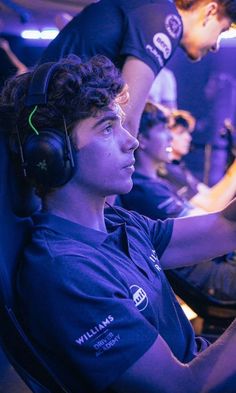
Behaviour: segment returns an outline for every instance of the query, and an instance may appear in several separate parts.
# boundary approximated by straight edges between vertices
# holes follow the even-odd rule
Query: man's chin
[[[119,194],[123,195],[129,193],[131,190],[133,186],[133,182],[131,182],[128,186],[128,184],[124,187],[121,188],[123,189],[120,189]]]
[[[203,56],[201,55],[203,54],[198,53],[194,53],[190,51],[186,48],[183,46],[181,46],[183,50],[186,54],[189,60],[191,60],[193,62],[197,62],[201,60]]]
[[[202,55],[197,55],[190,53],[186,52],[188,59],[193,62],[198,62],[202,59]]]

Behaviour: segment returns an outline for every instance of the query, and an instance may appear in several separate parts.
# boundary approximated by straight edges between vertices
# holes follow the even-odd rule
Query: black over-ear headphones
[[[58,67],[58,63],[44,63],[36,69],[32,77],[25,105],[29,107],[34,107],[29,116],[29,123],[32,129],[32,134],[27,137],[23,143],[20,142],[20,133],[18,133],[18,137],[20,143],[21,157],[26,177],[33,181],[37,185],[41,185],[48,188],[61,186],[69,181],[74,174],[76,161],[76,151],[70,140],[67,130],[65,119],[62,115],[63,130],[54,129],[46,126],[37,130],[32,123],[32,119],[39,105],[47,105],[48,87],[50,80],[55,71]]]

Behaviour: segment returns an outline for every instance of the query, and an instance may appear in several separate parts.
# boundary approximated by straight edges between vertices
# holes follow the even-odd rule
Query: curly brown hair
[[[218,3],[220,10],[220,15],[229,17],[231,19],[232,23],[236,23],[236,0],[214,0]],[[190,10],[197,6],[201,3],[206,3],[210,1],[211,0],[174,0],[177,7],[178,8],[184,10]]]
[[[62,120],[64,116],[69,132],[74,123],[78,121],[95,115],[99,111],[105,110],[122,91],[125,85],[120,73],[109,59],[104,56],[98,55],[83,63],[80,58],[75,55],[69,55],[68,57],[58,61],[57,66],[50,79],[48,88],[46,105],[39,105],[33,119],[34,127],[40,131],[40,128],[49,128],[63,130],[64,125]],[[0,121],[8,132],[12,133],[17,126],[22,140],[33,132],[29,124],[29,116],[32,111],[33,107],[27,107],[25,103],[26,101],[30,84],[34,71],[33,69],[31,72],[9,79],[2,91],[0,98]]]

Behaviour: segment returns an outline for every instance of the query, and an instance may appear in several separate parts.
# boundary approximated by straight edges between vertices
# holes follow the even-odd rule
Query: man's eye
[[[104,130],[104,133],[107,135],[111,133],[113,130],[113,128],[111,124],[109,124],[109,126],[108,124]]]

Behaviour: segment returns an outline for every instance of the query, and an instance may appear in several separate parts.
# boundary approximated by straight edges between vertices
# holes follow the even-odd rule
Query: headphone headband
[[[53,73],[54,73],[56,68],[58,67],[58,63],[50,62],[40,65],[34,72],[31,81],[26,102],[26,106],[43,105],[47,105],[48,92],[48,88],[49,82]]]

